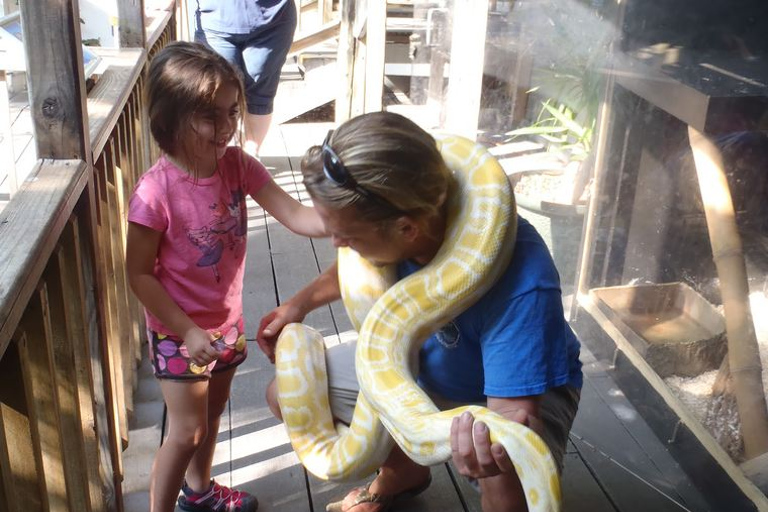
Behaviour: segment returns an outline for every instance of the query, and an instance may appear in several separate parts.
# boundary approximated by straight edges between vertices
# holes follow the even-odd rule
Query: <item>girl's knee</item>
[[[191,425],[174,427],[172,426],[165,442],[174,444],[179,449],[193,452],[206,440],[208,433],[208,426],[204,425]]]
[[[270,410],[276,418],[282,420],[282,416],[277,398],[276,380],[273,379],[268,386],[266,392],[266,399]]]

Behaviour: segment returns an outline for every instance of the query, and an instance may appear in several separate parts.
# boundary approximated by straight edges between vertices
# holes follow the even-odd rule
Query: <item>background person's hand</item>
[[[289,302],[286,303],[272,310],[261,319],[257,334],[257,344],[262,351],[274,365],[275,359],[275,351],[278,337],[284,327],[290,323],[303,321],[304,317],[300,310]]]

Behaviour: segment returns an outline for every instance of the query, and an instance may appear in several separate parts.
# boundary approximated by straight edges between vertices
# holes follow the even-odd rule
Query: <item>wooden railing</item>
[[[100,51],[109,66],[86,98],[82,70],[71,77],[58,76],[53,88],[45,66],[66,61],[59,69],[76,69],[78,49],[56,47],[58,34],[48,34],[45,48],[35,48],[33,37],[27,37],[31,110],[35,124],[38,153],[43,157],[0,216],[0,497],[0,511],[35,511],[39,510],[102,511],[122,510],[122,452],[128,442],[128,421],[133,409],[133,395],[143,322],[138,303],[128,289],[124,261],[127,200],[137,178],[158,153],[150,138],[143,103],[144,75],[149,56],[176,38],[175,10],[159,11],[143,46]],[[43,28],[47,20],[71,20],[77,2],[46,1],[21,4],[30,23],[24,26],[25,35],[44,29],[70,31],[79,36],[77,21]],[[35,16],[35,9],[46,9],[50,16]],[[48,115],[59,108],[68,115]]]

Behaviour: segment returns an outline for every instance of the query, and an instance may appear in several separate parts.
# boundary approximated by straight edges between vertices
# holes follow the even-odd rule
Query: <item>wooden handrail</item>
[[[174,10],[160,14],[161,23],[151,25],[146,48],[96,49],[108,67],[86,99],[81,97],[86,113],[82,132],[59,130],[71,139],[63,143],[48,134],[46,147],[59,158],[39,160],[25,183],[0,214],[0,371],[0,510],[12,512],[49,509],[94,512],[122,510],[123,450],[128,444],[128,418],[133,409],[133,387],[140,354],[140,335],[143,319],[137,302],[128,289],[124,257],[128,197],[136,181],[158,150],[150,140],[144,105],[144,78],[149,57],[176,37]],[[68,105],[75,104],[62,87],[52,98]],[[34,105],[46,113],[38,82]],[[78,149],[76,159],[61,159],[68,147]]]

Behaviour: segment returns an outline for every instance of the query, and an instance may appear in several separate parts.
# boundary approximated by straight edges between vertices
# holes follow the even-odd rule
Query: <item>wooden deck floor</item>
[[[219,481],[258,494],[263,512],[312,512],[325,510],[325,504],[354,485],[323,482],[306,473],[293,453],[283,426],[271,416],[264,399],[264,389],[275,373],[273,367],[260,352],[253,339],[260,317],[281,301],[289,297],[333,261],[335,254],[328,240],[308,240],[293,235],[267,215],[253,203],[250,212],[248,260],[244,300],[250,357],[237,371],[230,406],[223,419],[214,462],[214,475]],[[571,435],[563,483],[566,512],[594,511],[704,511],[711,510],[675,462],[603,370],[585,349],[582,355],[586,377],[580,410]],[[126,474],[124,489],[127,512],[148,511],[148,475],[154,453],[160,443],[163,405],[158,387],[145,363],[142,368],[128,450],[124,453]],[[301,199],[306,199],[298,171],[298,162],[307,146],[321,142],[330,124],[286,124],[273,127],[261,156],[279,184]],[[479,511],[479,496],[446,466],[433,468],[433,485],[422,495],[395,509],[401,511]],[[311,313],[305,321],[321,331],[331,345],[350,335],[350,325],[340,304]]]

